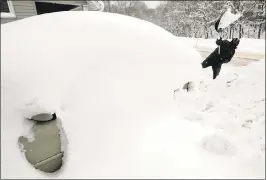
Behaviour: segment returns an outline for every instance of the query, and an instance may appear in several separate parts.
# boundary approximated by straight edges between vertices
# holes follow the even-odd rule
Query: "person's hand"
[[[220,37],[220,38],[216,40],[216,44],[219,45],[221,45],[222,41],[222,37]]]

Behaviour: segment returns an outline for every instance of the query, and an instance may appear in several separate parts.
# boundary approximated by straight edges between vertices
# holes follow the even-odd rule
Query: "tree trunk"
[[[208,37],[207,25],[205,25],[205,30],[204,28],[205,33],[204,31],[205,35],[205,39],[209,38]]]
[[[262,24],[259,25],[258,35],[258,39],[260,39],[262,27]]]
[[[242,29],[243,31],[241,24],[239,24],[239,40],[242,36]]]
[[[250,38],[250,24],[248,27],[248,38]]]
[[[213,34],[212,33],[212,29],[210,29],[210,34],[212,39]]]
[[[111,3],[112,2],[108,1],[108,12],[111,12]]]
[[[231,32],[232,34],[231,27],[230,25],[229,30],[229,39],[231,39],[231,34],[232,36]]]
[[[225,36],[225,38],[228,39],[229,35],[229,27],[227,27],[225,33],[226,31]]]
[[[233,31],[232,32],[232,37],[231,40],[234,36],[235,28],[233,27],[232,26]]]
[[[256,38],[256,27],[258,26],[254,25],[253,34],[253,38]]]

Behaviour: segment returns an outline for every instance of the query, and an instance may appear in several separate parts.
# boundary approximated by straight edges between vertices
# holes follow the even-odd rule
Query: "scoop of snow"
[[[221,19],[219,24],[218,29],[222,28],[223,29],[227,27],[231,24],[237,20],[241,17],[241,14],[239,13],[235,14],[231,13],[231,6],[230,9],[229,7],[223,15]]]

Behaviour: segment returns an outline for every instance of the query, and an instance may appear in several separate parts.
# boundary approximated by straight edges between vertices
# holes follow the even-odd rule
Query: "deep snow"
[[[259,150],[263,143],[264,129],[264,67],[261,61],[244,68],[237,69],[233,72],[229,69],[222,72],[216,81],[211,80],[209,72],[200,68],[201,56],[194,48],[187,45],[163,29],[147,22],[126,16],[99,12],[62,12],[37,16],[6,24],[1,25],[1,126],[1,166],[2,178],[147,178],[255,178],[264,177],[264,150]],[[31,124],[23,119],[39,112],[57,112],[68,139],[67,151],[63,167],[58,173],[48,175],[32,168],[23,156],[17,146],[18,137],[28,131]],[[188,92],[179,91],[174,94],[174,90],[183,86],[187,81],[193,81],[195,90]],[[250,115],[254,117],[251,129],[243,128],[242,125]],[[235,72],[239,77],[230,83],[226,82],[235,78]]]

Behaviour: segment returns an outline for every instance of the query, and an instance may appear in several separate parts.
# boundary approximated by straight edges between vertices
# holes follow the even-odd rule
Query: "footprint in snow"
[[[202,144],[203,148],[209,152],[214,153],[218,155],[221,155],[232,156],[236,154],[237,149],[234,144],[233,144],[228,140],[224,137],[216,135],[211,135],[213,136],[208,136],[206,137],[202,140]]]

